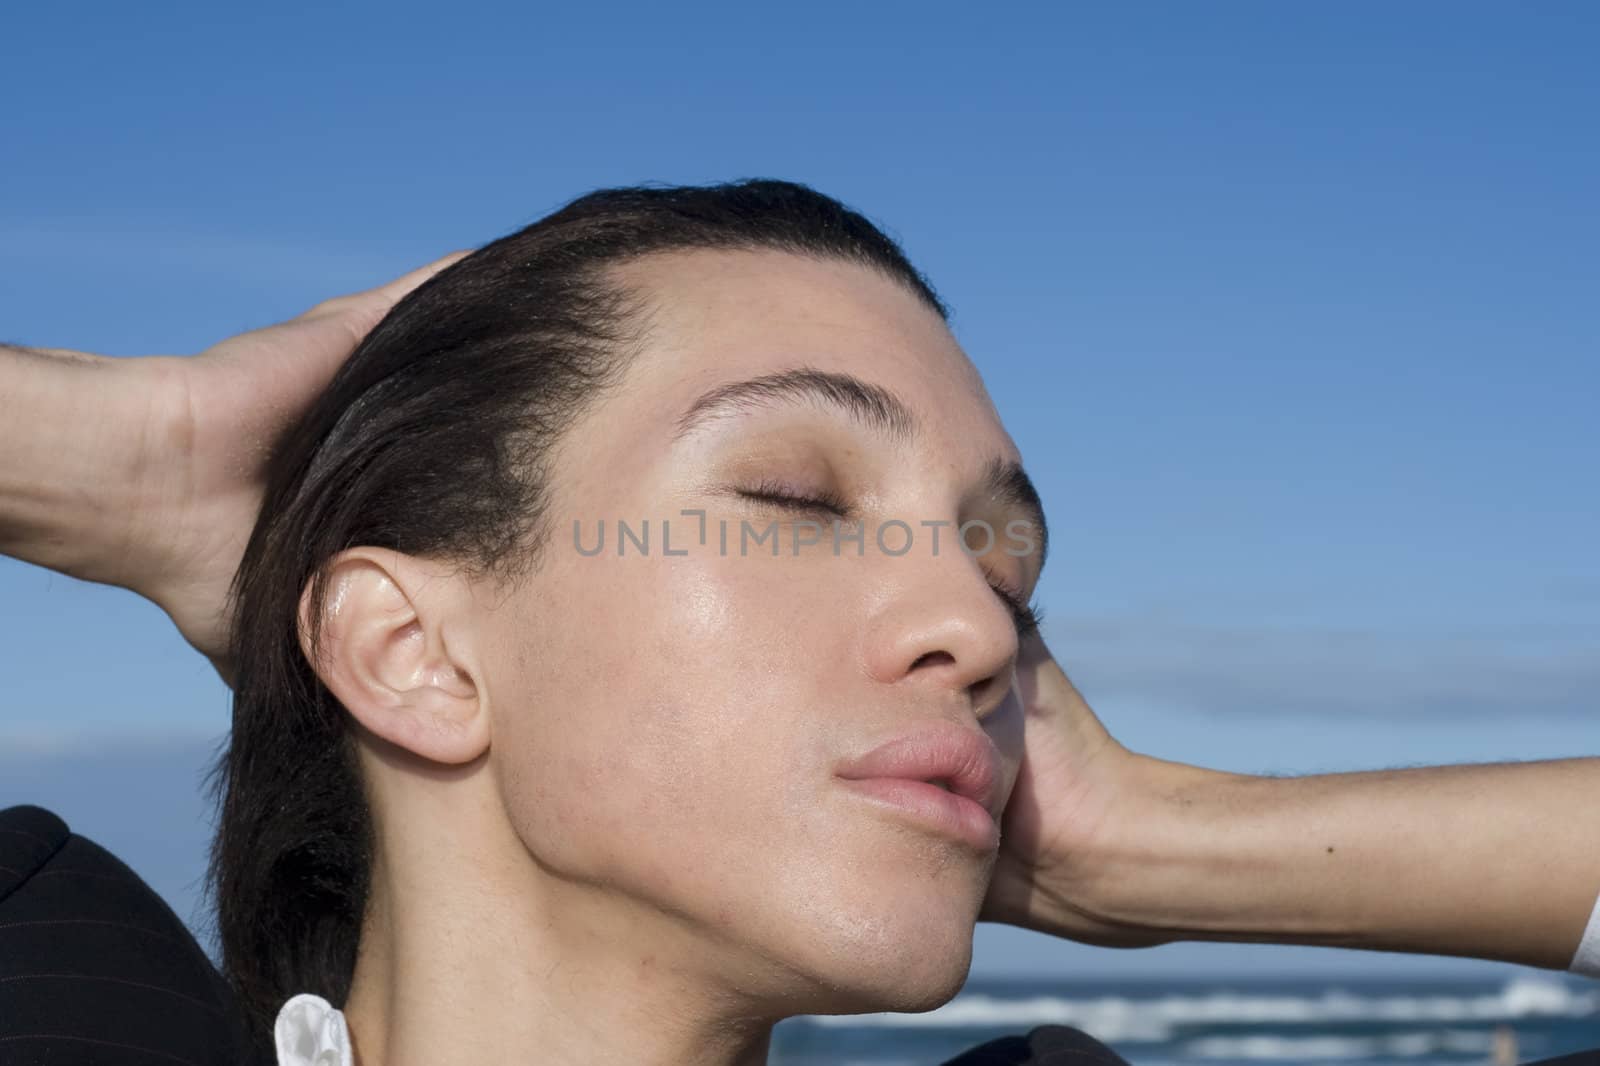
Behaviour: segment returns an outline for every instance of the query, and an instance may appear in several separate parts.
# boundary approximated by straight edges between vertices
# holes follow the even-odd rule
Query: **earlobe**
[[[299,627],[301,645],[322,683],[368,731],[433,763],[460,764],[476,759],[489,747],[488,717],[462,611],[471,598],[460,596],[459,579],[430,563],[394,552],[355,547],[330,560],[317,649],[311,647],[312,582],[308,582],[300,600]]]

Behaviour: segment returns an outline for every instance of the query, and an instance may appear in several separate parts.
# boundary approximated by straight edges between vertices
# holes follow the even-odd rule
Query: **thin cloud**
[[[1064,618],[1047,626],[1051,647],[1092,700],[1133,700],[1215,715],[1331,715],[1379,718],[1560,716],[1587,717],[1600,735],[1600,625],[1555,623],[1442,631],[1395,633],[1348,628],[1206,626],[1163,619],[1113,618]]]
[[[95,757],[110,755],[159,755],[174,752],[213,748],[222,738],[221,734],[190,729],[105,730],[91,726],[71,727],[23,724],[0,727],[0,766],[44,759]]]
[[[1587,576],[1574,575],[1551,581],[1546,589],[1549,598],[1560,603],[1581,605],[1600,604],[1600,576]]]
[[[0,262],[94,266],[98,270],[183,273],[233,279],[248,284],[309,286],[336,291],[368,287],[382,282],[410,266],[385,257],[359,253],[348,248],[251,233],[111,220],[79,219],[0,219]]]

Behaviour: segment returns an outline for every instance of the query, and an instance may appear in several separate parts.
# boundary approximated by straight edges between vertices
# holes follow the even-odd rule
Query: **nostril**
[[[974,707],[978,710],[980,719],[1002,706],[1012,686],[1013,674],[1009,670],[1005,673],[993,675],[971,686],[970,695]]]
[[[932,663],[941,664],[955,662],[954,658],[948,651],[936,650],[924,654],[912,663],[910,669],[914,670],[922,666]]]

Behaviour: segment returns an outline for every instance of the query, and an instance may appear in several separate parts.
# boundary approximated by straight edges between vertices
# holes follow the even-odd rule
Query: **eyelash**
[[[1038,632],[1044,618],[1043,608],[1035,601],[1031,603],[1024,599],[1020,591],[1003,582],[990,581],[990,586],[1011,612],[1019,637],[1026,638]]]
[[[761,502],[800,512],[813,513],[821,509],[833,517],[849,518],[849,508],[848,503],[835,494],[827,491],[818,491],[810,495],[799,495],[778,482],[764,481],[751,490],[740,490],[740,495]]]
[[[820,491],[808,496],[795,494],[780,483],[762,482],[754,488],[739,490],[739,495],[751,500],[798,512],[813,513],[820,511],[837,518],[850,518],[849,504],[832,492]],[[989,583],[992,590],[1009,610],[1019,637],[1026,638],[1039,630],[1044,617],[1043,609],[1035,602],[1027,602],[1019,590],[1006,583],[992,580]]]

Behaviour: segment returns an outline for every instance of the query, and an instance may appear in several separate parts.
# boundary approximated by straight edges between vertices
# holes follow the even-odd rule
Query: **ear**
[[[488,750],[490,730],[482,674],[475,664],[468,613],[471,597],[461,577],[433,562],[387,550],[355,548],[341,553],[328,563],[328,584],[318,648],[311,647],[311,581],[303,589],[299,610],[300,644],[324,685],[367,730],[401,748],[434,763],[459,764],[472,761]]]

